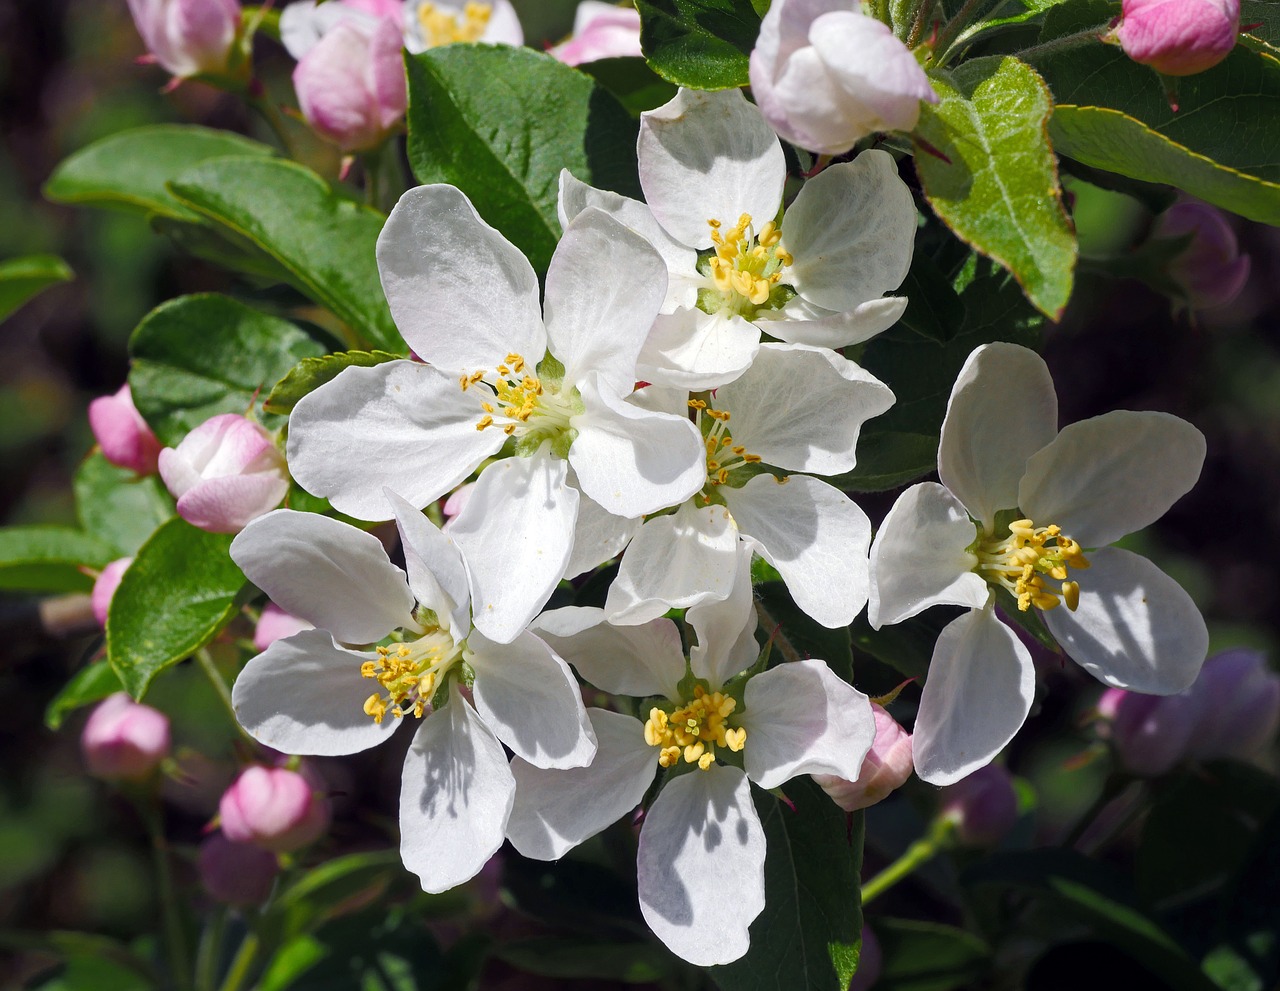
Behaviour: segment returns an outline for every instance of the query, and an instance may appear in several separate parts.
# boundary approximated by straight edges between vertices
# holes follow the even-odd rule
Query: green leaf
[[[1084,164],[1147,182],[1171,184],[1222,208],[1263,223],[1280,224],[1280,130],[1262,124],[1280,117],[1280,61],[1240,44],[1215,68],[1173,81],[1176,112],[1159,74],[1130,60],[1119,47],[1096,41],[1032,57],[1051,89],[1057,102],[1049,130],[1057,151]],[[1041,38],[1051,40],[1085,25],[1105,20],[1111,5],[1099,0],[1073,0],[1054,9],[1046,20]]]
[[[755,590],[759,602],[770,618],[781,627],[780,632],[803,658],[816,658],[826,661],[831,670],[844,680],[852,684],[853,670],[849,631],[847,628],[829,629],[818,624],[797,607],[782,581],[772,581],[757,586]],[[783,654],[775,645],[771,658],[771,666],[785,661]],[[772,630],[762,629],[766,638],[772,634]]]
[[[71,280],[75,276],[65,261],[53,255],[29,255],[0,262],[0,321],[7,319],[10,315],[41,292],[54,285]]]
[[[171,192],[196,213],[253,243],[290,274],[292,283],[304,294],[329,309],[350,327],[358,340],[386,350],[401,351],[405,348],[392,320],[382,292],[375,257],[376,241],[386,217],[335,192],[320,176],[296,163],[257,158],[223,158],[187,169],[170,183]]]
[[[402,356],[379,351],[372,352],[348,351],[334,354],[305,358],[288,371],[274,386],[264,403],[264,409],[274,414],[288,414],[304,396],[330,381],[346,368],[353,366],[368,367],[396,359]]]
[[[492,952],[492,956],[527,973],[562,979],[594,979],[638,984],[662,981],[669,976],[672,969],[670,955],[651,942],[610,942],[575,938],[539,937],[530,939],[497,943]]]
[[[746,955],[731,964],[710,968],[710,974],[723,991],[844,991],[857,968],[862,926],[860,879],[863,843],[863,814],[842,812],[808,776],[793,779],[782,787],[795,809],[756,788],[752,790],[768,842],[765,866],[766,906],[750,928],[750,948]]]
[[[936,469],[938,439],[936,435],[881,429],[868,429],[859,439],[857,447],[857,464],[853,470],[830,480],[840,488],[862,492],[875,492],[895,488],[929,473]]]
[[[216,130],[193,125],[165,124],[129,130],[104,138],[78,151],[59,165],[44,187],[44,194],[55,202],[113,207],[194,221],[198,217],[175,200],[165,185],[189,167],[213,159],[231,156],[269,157],[275,153],[270,147],[223,130]]]
[[[937,923],[891,918],[875,920],[874,929],[881,948],[883,960],[881,975],[875,986],[882,991],[949,991],[953,989],[981,986],[980,980],[990,965],[990,948],[981,939],[961,929]]]
[[[55,731],[59,729],[67,714],[79,708],[100,701],[124,688],[108,662],[104,660],[93,663],[82,669],[74,675],[47,706],[44,717],[46,728]]]
[[[344,855],[324,863],[305,872],[273,901],[261,927],[263,938],[284,942],[313,931],[322,924],[373,900],[383,893],[392,878],[403,873],[398,852],[394,850],[374,850]]]
[[[1070,296],[1077,249],[1073,228],[1062,204],[1055,157],[1045,132],[1052,105],[1048,89],[1033,69],[1013,57],[992,57],[967,61],[952,73],[937,73],[931,80],[941,102],[935,105],[924,104],[915,135],[933,148],[917,147],[915,161],[927,198],[937,214],[959,238],[1012,272],[1032,303],[1047,316],[1058,320]]]
[[[911,267],[899,291],[908,298],[908,304],[900,323],[924,337],[942,343],[949,341],[958,333],[964,321],[965,309],[957,293],[927,252],[917,250],[913,257]]]
[[[951,610],[934,608],[900,623],[884,626],[878,630],[871,627],[864,612],[857,617],[850,629],[851,641],[854,647],[895,669],[907,678],[920,678],[927,674],[936,640],[943,627],[956,616]]]
[[[243,575],[228,555],[232,535],[206,533],[177,517],[160,527],[139,550],[112,598],[107,625],[107,657],[123,685],[136,698],[142,698],[154,676],[210,642],[238,612],[237,598],[246,583]]]
[[[113,548],[87,533],[63,526],[31,526],[0,529],[0,589],[46,592],[89,591],[94,580],[83,573],[81,567],[98,570],[120,556]]]
[[[112,464],[99,452],[95,451],[78,467],[73,483],[79,519],[84,530],[119,552],[118,557],[130,556],[148,539],[158,526],[174,515],[173,501],[157,475],[139,477],[129,470]]]
[[[143,319],[130,338],[131,371],[129,381],[135,405],[164,444],[175,446],[189,431],[215,414],[248,412],[258,398],[302,359],[320,355],[324,349],[294,325],[218,294],[183,296],[160,305]]]
[[[564,65],[548,55],[509,46],[453,45],[435,48],[406,60],[410,93],[408,157],[419,183],[449,183],[464,191],[482,217],[525,253],[536,270],[545,271],[561,232],[557,211],[559,174],[565,168],[582,181],[631,196],[639,196],[634,147],[638,124],[610,93],[583,72]],[[447,250],[447,246],[423,246],[423,250]]]
[[[636,6],[641,15],[641,46],[646,59],[658,74],[676,85],[705,90],[716,90],[749,85],[749,57],[759,33],[762,14],[750,0],[637,0]]]
[[[638,117],[642,112],[654,109],[669,101],[676,95],[677,87],[656,75],[643,59],[634,57],[619,57],[596,60],[582,64],[578,68],[592,77],[615,97],[634,116]]]

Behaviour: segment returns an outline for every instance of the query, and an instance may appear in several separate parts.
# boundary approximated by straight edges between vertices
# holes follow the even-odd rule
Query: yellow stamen
[[[706,771],[715,761],[716,746],[739,752],[744,748],[747,733],[744,728],[728,726],[727,721],[737,707],[737,700],[720,692],[708,693],[699,685],[692,701],[670,713],[656,707],[651,708],[644,730],[646,745],[660,748],[658,762],[664,768],[673,766],[681,759]]]
[[[491,4],[476,2],[468,2],[459,14],[440,9],[433,3],[425,2],[418,5],[417,18],[423,43],[427,48],[459,42],[476,42],[484,35],[492,14]]]
[[[437,627],[430,627],[416,641],[376,647],[377,659],[362,662],[360,670],[362,677],[376,681],[382,690],[369,696],[364,705],[364,712],[380,724],[388,712],[399,719],[409,710],[416,717],[422,717],[439,680],[458,662],[462,655],[462,646],[455,643],[449,635]]]
[[[1046,612],[1064,603],[1073,612],[1079,605],[1079,586],[1076,581],[1068,580],[1070,569],[1083,570],[1090,566],[1079,543],[1063,534],[1057,524],[1037,528],[1031,519],[1020,519],[1009,524],[1009,535],[1003,538],[988,538],[980,541],[977,551],[978,563],[977,570],[989,582],[1006,589],[1016,598],[1020,611],[1028,611],[1032,606]],[[1058,587],[1051,586],[1046,579],[1058,582]]]

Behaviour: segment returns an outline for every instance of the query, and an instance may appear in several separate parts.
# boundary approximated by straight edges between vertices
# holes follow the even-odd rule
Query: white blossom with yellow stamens
[[[644,203],[585,185],[567,172],[562,173],[559,210],[564,226],[588,206],[604,209],[647,238],[663,256],[669,272],[668,296],[640,357],[639,374],[646,381],[698,390],[712,389],[737,377],[750,365],[764,333],[781,341],[836,348],[864,341],[898,321],[907,299],[883,295],[899,287],[910,265],[917,221],[912,198],[888,153],[868,150],[852,161],[831,166],[807,182],[779,220],[786,169],[781,144],[756,107],[735,89],[716,92],[682,90],[664,106],[642,114],[637,150]]]
[[[664,787],[645,815],[637,852],[641,910],[652,929],[675,953],[700,966],[728,963],[747,951],[749,926],[764,906],[765,837],[752,800],[751,784],[770,790],[801,774],[832,773],[855,779],[875,735],[870,701],[815,659],[785,663],[747,678],[735,678],[759,656],[747,547],[739,547],[729,565],[727,598],[692,607],[685,616],[697,636],[687,664],[676,625],[663,617],[638,626],[612,626],[599,609],[573,607],[544,613],[533,627],[590,682],[609,693],[647,698],[640,718],[600,709],[588,709],[599,747],[593,763],[581,768],[547,771],[517,757],[511,764],[518,788],[507,834],[520,853],[535,859],[554,860],[635,808],[660,773]]]
[[[433,47],[459,42],[479,42],[517,46],[523,45],[523,32],[517,15],[509,0],[378,0],[353,3],[342,0],[328,0],[319,4],[313,0],[298,0],[285,6],[280,15],[281,41],[293,59],[301,59],[328,32],[344,21],[366,30],[374,28],[380,18],[392,20],[403,34],[405,47],[415,54]]]
[[[1205,439],[1193,425],[1167,413],[1115,411],[1057,430],[1057,396],[1045,362],[1033,351],[1010,343],[993,343],[974,350],[955,381],[942,430],[938,459],[941,484],[925,482],[907,489],[886,516],[871,551],[871,592],[867,617],[873,627],[900,622],[934,605],[962,605],[971,609],[942,630],[934,650],[913,736],[915,766],[923,780],[946,785],[987,764],[1023,725],[1034,696],[1034,671],[1029,651],[996,615],[995,606],[1038,612],[1049,632],[1074,660],[1105,684],[1151,694],[1175,694],[1193,682],[1208,651],[1204,620],[1186,592],[1146,558],[1106,545],[1155,521],[1196,483],[1205,456]]]
[[[563,768],[588,764],[597,744],[574,677],[563,660],[536,634],[525,629],[509,644],[497,644],[473,628],[464,562],[453,542],[406,502],[392,495],[408,571],[395,567],[377,538],[335,519],[282,509],[255,520],[232,542],[231,557],[277,604],[317,627],[277,641],[246,664],[231,694],[239,722],[260,742],[286,753],[337,756],[361,751],[384,740],[403,722],[418,722],[404,766],[400,811],[402,858],[428,891],[444,891],[474,876],[502,842],[515,791],[503,744],[535,766]]]
[[[391,516],[384,485],[420,507],[446,494],[496,454],[512,455],[484,466],[465,507],[450,523],[450,534],[464,552],[478,629],[505,643],[525,628],[560,580],[601,563],[623,547],[643,516],[680,503],[703,486],[704,458],[701,438],[687,415],[653,411],[628,401],[636,383],[636,358],[665,293],[665,266],[649,243],[600,210],[585,211],[570,225],[553,254],[546,278],[544,319],[536,274],[521,252],[479,217],[466,197],[452,186],[434,185],[408,191],[393,210],[378,241],[378,263],[391,311],[407,343],[424,362],[395,361],[368,368],[351,367],[301,400],[291,415],[288,449],[290,469],[297,482],[351,516],[375,521]]]

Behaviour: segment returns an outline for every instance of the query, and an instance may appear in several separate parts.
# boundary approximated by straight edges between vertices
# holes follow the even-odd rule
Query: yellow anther
[[[483,430],[492,425],[494,421],[493,416],[486,413],[478,422],[476,426],[476,430]]]
[[[663,748],[660,752],[658,760],[660,765],[664,768],[669,768],[673,766],[678,762],[680,755],[680,748],[675,746]]]
[[[697,761],[698,767],[702,770],[707,770],[714,762],[714,755],[711,753],[704,753]]]
[[[1077,582],[1068,580],[1070,569],[1086,569],[1089,565],[1078,542],[1062,534],[1060,526],[1053,524],[1037,528],[1032,520],[1023,518],[1009,524],[1009,535],[1003,538],[990,538],[980,541],[977,552],[979,573],[990,583],[1005,588],[1016,598],[1021,612],[1034,607],[1047,612],[1064,602],[1071,611],[1078,607],[1079,589]],[[1060,583],[1056,588],[1049,584],[1050,580]]]
[[[1063,582],[1061,590],[1063,598],[1068,608],[1073,611],[1077,609],[1079,602],[1079,584],[1074,581]]]
[[[425,47],[433,47],[459,42],[474,42],[479,40],[484,34],[492,14],[491,4],[476,2],[468,2],[460,14],[439,9],[434,3],[424,2],[417,9],[417,19]]]
[[[696,410],[703,410],[707,408],[707,403],[700,399],[691,399],[687,401],[689,407]]]
[[[691,763],[698,762],[706,750],[705,745],[701,742],[686,746],[684,750],[684,758],[687,763]],[[707,754],[709,757],[714,755]]]
[[[730,729],[725,731],[725,745],[733,752],[741,752],[745,745],[746,731],[743,727],[736,729]]]

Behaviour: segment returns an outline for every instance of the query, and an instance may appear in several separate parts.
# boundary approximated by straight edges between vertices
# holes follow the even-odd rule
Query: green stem
[[[943,850],[949,847],[952,824],[949,820],[937,819],[932,825],[926,835],[912,843],[900,857],[861,886],[861,898],[864,906],[904,879]]]
[[[786,662],[799,661],[803,659],[800,653],[782,631],[781,624],[776,621],[761,601],[757,598],[755,605],[759,621],[765,628],[769,636],[778,647]]]
[[[195,658],[219,697],[231,719],[232,723],[244,737],[256,746],[257,742],[244,729],[239,723],[235,710],[231,692],[207,649],[201,648],[195,652]]]
[[[191,987],[191,968],[186,936],[183,927],[174,885],[158,794],[154,792],[142,800],[141,810],[150,836],[153,864],[158,884],[162,926],[172,980],[175,987],[185,989]]]
[[[218,966],[227,916],[227,909],[219,908],[204,929],[197,952],[195,982],[197,991],[215,991]]]
[[[1110,26],[1110,20],[1084,30],[1063,36],[1013,53],[1017,58],[1026,61],[1033,57],[1082,45],[1089,42],[1098,40]]]
[[[939,33],[934,46],[935,54],[934,59],[935,65],[940,67],[946,64],[951,48],[960,32],[965,28],[977,9],[989,0],[966,0],[960,10],[944,26]]]
[[[906,42],[907,48],[914,48],[919,42],[935,6],[935,0],[922,0],[916,10]]]
[[[247,98],[248,105],[259,114],[267,124],[287,157],[292,158],[296,157],[282,117],[279,112],[265,96],[251,96]]]
[[[255,962],[260,945],[259,939],[256,933],[250,932],[245,936],[229,969],[220,991],[240,991],[249,975]]]
[[[383,156],[381,148],[362,154],[365,188],[366,204],[381,211],[382,177]]]

